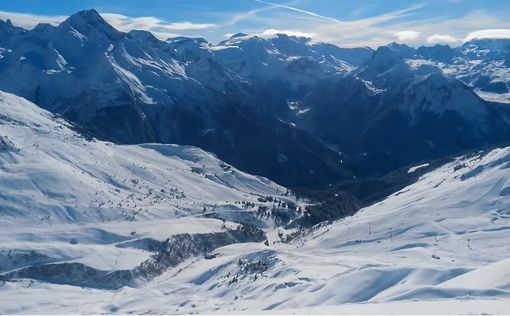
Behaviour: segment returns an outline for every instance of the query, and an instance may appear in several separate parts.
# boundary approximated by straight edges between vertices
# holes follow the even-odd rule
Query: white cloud
[[[167,22],[156,17],[149,16],[141,17],[132,17],[120,14],[112,13],[99,13],[103,18],[114,27],[121,31],[127,32],[131,30],[145,30],[150,31],[159,38],[163,39],[180,35],[180,34],[209,29],[217,25],[210,23],[193,23],[188,21],[176,22]],[[21,26],[27,29],[31,29],[40,23],[49,23],[53,25],[58,25],[68,17],[66,16],[55,16],[37,15],[22,13],[0,11],[0,19],[5,20],[10,19],[14,25]]]
[[[264,0],[258,0],[260,7],[248,11],[231,13],[223,12],[212,12],[208,13],[216,23],[196,23],[189,21],[170,22],[153,16],[132,17],[114,13],[100,13],[104,18],[117,29],[127,32],[133,29],[148,30],[161,39],[178,36],[205,36],[208,40],[215,41],[223,40],[225,33],[234,34],[240,32],[251,34],[264,34],[285,33],[291,35],[311,37],[317,40],[348,47],[369,46],[375,48],[395,40],[411,45],[419,45],[437,43],[459,44],[470,39],[491,37],[502,38],[510,38],[510,29],[499,29],[502,25],[510,25],[510,17],[480,10],[476,10],[455,18],[447,18],[439,16],[427,17],[419,14],[425,6],[414,6],[360,19],[340,20],[298,8],[289,4],[278,4]],[[67,16],[50,16],[26,14],[0,11],[0,19],[11,19],[13,23],[30,29],[41,21],[55,25],[64,20]]]
[[[57,25],[61,22],[67,18],[67,16],[57,16],[35,15],[31,14],[10,12],[0,11],[0,19],[5,20],[10,19],[13,24],[27,29],[31,29],[40,23],[48,23],[53,25]]]
[[[510,29],[483,29],[485,30],[480,30],[474,31],[469,33],[464,40],[465,41],[469,41],[473,39],[488,38],[506,39],[510,39]]]
[[[416,39],[420,37],[421,32],[410,30],[407,30],[403,31],[399,31],[394,33],[395,36],[397,37],[398,41],[403,42],[411,41]]]
[[[304,32],[297,30],[286,30],[270,29],[266,29],[260,34],[263,36],[272,36],[278,34],[285,34],[289,36],[304,37],[311,38],[317,35],[314,33],[310,33]]]
[[[183,22],[178,22],[167,24],[166,27],[173,30],[201,30],[211,28],[215,26],[215,24],[207,23],[194,23],[187,21]]]
[[[160,28],[173,31],[200,30],[210,28],[215,26],[215,24],[203,23],[193,23],[188,21],[168,23],[158,18],[150,16],[142,17],[131,17],[114,13],[100,13],[101,15],[108,23],[122,31],[128,31],[134,29],[152,30],[150,29]]]
[[[254,0],[254,1],[259,3],[268,5],[275,8],[281,8],[293,11],[307,15],[317,18],[332,22],[339,23],[343,23],[343,22],[337,19],[322,15],[317,14],[311,11],[304,10],[294,7],[286,5],[271,3],[273,2],[268,2],[261,0]]]
[[[121,31],[127,32],[131,30],[144,30],[152,32],[156,36],[162,39],[178,36],[181,33],[186,32],[190,32],[207,29],[215,27],[215,24],[205,23],[193,23],[188,21],[180,22],[174,22],[170,23],[162,20],[156,17],[147,16],[145,17],[132,17],[114,13],[100,13],[103,18],[115,28]]]
[[[404,18],[408,18],[424,6],[419,5],[406,8],[400,10],[387,12],[383,14],[360,19],[348,20],[342,21],[312,12],[285,5],[276,4],[262,0],[255,1],[267,5],[255,13],[251,10],[249,15],[244,15],[242,20],[236,22],[244,22],[231,26],[236,28],[227,31],[244,32],[250,34],[259,34],[266,29],[288,30],[288,25],[298,25],[301,32],[313,34],[314,39],[339,45],[346,47],[365,46],[377,47],[377,46],[386,44],[395,39],[394,33],[403,29],[411,29],[406,26],[397,28],[392,26],[399,25]],[[248,23],[251,27],[249,28],[243,27]]]
[[[230,24],[231,28],[223,32],[243,32],[251,34],[259,34],[266,29],[288,29],[289,25],[298,27],[305,32],[315,34],[314,39],[347,47],[369,46],[375,48],[395,40],[416,46],[438,42],[454,44],[460,44],[467,34],[476,30],[494,29],[504,25],[510,25],[510,17],[494,12],[488,12],[484,10],[473,10],[463,15],[452,18],[438,14],[430,15],[429,10],[431,5],[424,1],[422,5],[417,5],[361,19],[339,20],[310,11],[301,9],[293,5],[285,4],[277,4],[268,0],[253,0],[256,2],[267,6],[251,11],[236,23]]]
[[[434,44],[438,43],[445,44],[455,44],[460,42],[463,41],[459,39],[447,34],[433,34],[427,38],[427,43]]]

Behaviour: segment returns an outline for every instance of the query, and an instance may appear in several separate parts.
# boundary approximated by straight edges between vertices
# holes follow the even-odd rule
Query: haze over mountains
[[[24,30],[8,22],[1,23],[0,89],[22,96],[44,108],[60,114],[101,138],[122,143],[158,142],[194,145],[215,153],[221,159],[251,173],[266,176],[282,184],[295,187],[322,186],[353,177],[381,175],[396,168],[417,162],[508,141],[508,109],[499,103],[510,103],[508,86],[509,40],[473,40],[457,48],[439,45],[415,49],[399,44],[393,44],[374,50],[367,48],[346,49],[305,38],[293,37],[281,34],[265,37],[238,34],[216,45],[199,38],[177,38],[161,41],[145,31],[119,32],[104,21],[95,10],[78,12],[57,26],[41,24],[31,30]]]

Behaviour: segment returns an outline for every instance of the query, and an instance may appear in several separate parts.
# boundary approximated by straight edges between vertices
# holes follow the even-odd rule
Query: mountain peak
[[[432,47],[438,48],[442,48],[451,49],[451,47],[447,44],[443,44],[437,43]]]
[[[409,46],[403,43],[398,43],[394,41],[390,43],[387,46],[391,48],[397,48],[395,47],[402,48],[410,48]]]
[[[240,32],[239,32],[235,34],[234,33],[231,37],[230,35],[230,38],[235,38],[248,36],[248,34]]]
[[[49,23],[38,23],[32,30],[32,32],[37,31],[39,32],[53,29],[55,27]]]
[[[18,34],[25,31],[22,27],[14,26],[11,21],[10,19],[5,20],[5,21],[0,19],[0,35],[4,36],[8,35],[7,36],[15,34]]]
[[[141,39],[139,40],[148,41],[154,43],[156,43],[160,41],[160,40],[153,35],[150,31],[140,30],[132,30],[128,32],[128,35],[132,38]]]
[[[14,27],[14,26],[11,21],[10,19],[6,19],[5,21],[1,19],[0,20],[0,26],[13,27]]]
[[[448,45],[438,44],[433,45],[435,46],[422,46],[417,49],[417,54],[423,58],[435,61],[445,62],[449,63],[456,56],[456,52]]]
[[[387,45],[387,47],[393,52],[403,57],[407,58],[412,57],[415,53],[415,49],[405,44],[395,43],[397,42],[393,42]]]
[[[413,74],[404,60],[404,56],[390,47],[386,46],[380,46],[375,52],[370,60],[366,63],[364,67],[359,68],[358,73],[361,77],[370,80],[375,80],[376,78],[383,77],[387,79],[382,80],[394,83],[413,76]]]
[[[84,10],[80,11],[75,14],[70,16],[69,19],[74,19],[72,20],[80,19],[85,20],[91,22],[99,22],[103,21],[104,23],[104,20],[98,12],[94,9],[90,9],[88,10]]]
[[[506,50],[510,49],[510,38],[476,38],[467,42],[462,45],[464,47],[477,47],[481,49],[500,50]]]
[[[93,9],[84,10],[72,15],[59,25],[60,28],[66,28],[70,26],[72,27],[84,35],[90,33],[94,31],[99,31],[103,33],[111,39],[118,39],[122,33],[118,31],[112,26],[106,22],[103,18],[97,11]]]
[[[394,48],[396,47],[392,47],[388,46],[382,46],[378,47],[376,51],[374,52],[373,59],[378,59],[382,58],[386,59],[389,58],[399,60],[401,59],[401,55]]]

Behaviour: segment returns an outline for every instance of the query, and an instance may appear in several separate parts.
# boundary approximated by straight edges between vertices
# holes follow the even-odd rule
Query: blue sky
[[[237,32],[268,35],[278,32],[306,36],[347,47],[358,46],[368,46],[375,47],[395,41],[413,45],[447,43],[454,46],[475,37],[510,37],[510,0],[320,0],[214,0],[22,0],[0,2],[0,19],[10,18],[14,24],[29,28],[40,22],[48,22],[56,25],[69,15],[80,10],[94,8],[110,23],[120,30],[141,29],[149,30],[162,39],[177,36],[199,36],[215,43]]]

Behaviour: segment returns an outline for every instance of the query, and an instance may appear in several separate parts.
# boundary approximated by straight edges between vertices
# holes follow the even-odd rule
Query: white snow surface
[[[418,71],[422,66],[428,73],[432,69],[436,68],[435,72],[439,72],[451,78],[457,78],[472,88],[475,93],[481,98],[487,101],[502,103],[510,103],[510,92],[496,92],[483,91],[477,87],[479,79],[489,80],[492,83],[500,83],[507,86],[506,91],[508,91],[509,80],[510,76],[510,69],[505,64],[503,60],[488,58],[487,60],[483,59],[471,59],[465,56],[460,57],[456,57],[452,63],[437,62],[424,59],[407,59],[406,62],[413,70]],[[475,52],[479,51],[475,48]]]
[[[510,300],[510,147],[459,158],[423,176],[415,183],[350,217],[303,232],[290,243],[279,242],[274,230],[265,226],[271,241],[269,246],[259,243],[234,244],[213,250],[213,256],[191,258],[138,287],[126,287],[116,290],[104,290],[21,279],[16,282],[0,281],[0,313],[242,313],[455,313],[507,313]],[[148,258],[152,252],[131,248],[114,247],[119,242],[148,236],[160,240],[175,234],[217,232],[223,229],[221,220],[197,217],[204,206],[226,212],[235,210],[234,200],[256,201],[259,195],[277,195],[285,189],[263,178],[248,175],[229,167],[211,155],[196,148],[168,145],[119,146],[95,140],[86,140],[70,129],[67,123],[23,99],[7,93],[0,93],[0,264],[3,272],[40,260],[81,263],[100,270],[130,269]],[[29,254],[32,261],[17,263],[8,260],[7,252]]]
[[[412,173],[418,170],[419,169],[429,166],[429,163],[426,163],[418,165],[412,167],[408,169],[408,173]]]
[[[174,218],[217,205],[215,209],[236,208],[234,201],[256,201],[259,196],[276,195],[286,189],[262,177],[254,176],[239,171],[199,148],[187,146],[152,144],[118,146],[111,143],[85,139],[71,129],[67,122],[23,99],[8,93],[0,92],[0,136],[8,149],[0,152],[0,176],[2,180],[0,224],[8,225],[21,220],[33,223],[93,223],[117,220],[146,220]]]
[[[274,204],[258,201],[262,197],[270,196],[286,202],[296,202],[292,196],[284,196],[286,189],[263,177],[249,175],[230,166],[205,151],[188,146],[149,144],[122,146],[83,137],[66,121],[13,94],[0,92],[0,275],[32,265],[78,263],[90,268],[109,272],[135,268],[155,253],[140,247],[130,247],[129,242],[163,241],[175,235],[217,233],[238,228],[239,217],[271,232],[274,223],[269,219],[260,219],[254,215],[258,206],[265,205],[269,208]],[[2,298],[0,305],[0,314],[11,309]],[[0,277],[0,287],[4,290],[10,286],[4,284]],[[258,205],[245,207],[240,202]]]

